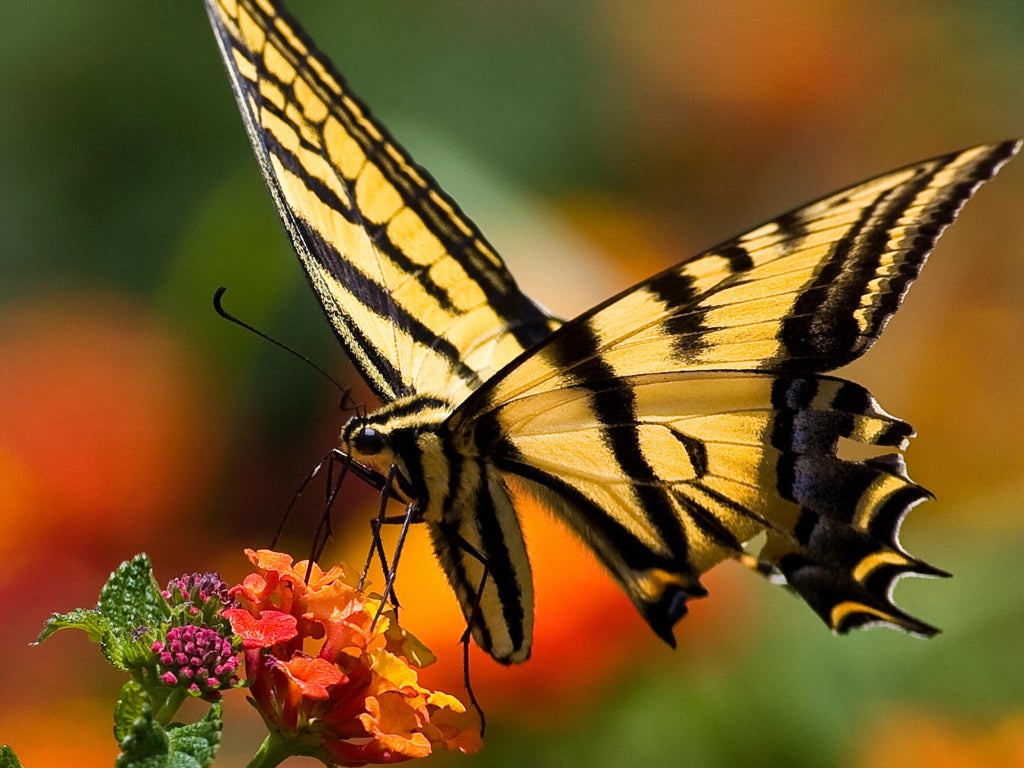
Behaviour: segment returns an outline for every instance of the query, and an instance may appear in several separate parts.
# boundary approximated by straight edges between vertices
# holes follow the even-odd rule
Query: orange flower
[[[270,731],[263,753],[269,766],[290,755],[310,755],[338,766],[396,762],[428,755],[436,748],[473,753],[482,746],[478,729],[437,721],[438,714],[466,712],[457,698],[419,686],[416,669],[434,660],[428,650],[398,624],[394,609],[347,583],[344,567],[337,566],[327,571],[277,552],[246,550],[246,554],[259,570],[230,591],[242,607],[223,612],[242,641],[251,697]],[[309,641],[321,641],[316,654],[308,654]]]

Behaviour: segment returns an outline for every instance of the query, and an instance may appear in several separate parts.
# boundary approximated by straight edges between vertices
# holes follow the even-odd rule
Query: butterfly
[[[532,577],[516,506],[531,497],[580,536],[616,580],[657,635],[674,646],[673,627],[687,612],[687,600],[707,594],[699,577],[719,562],[733,558],[790,587],[836,632],[879,623],[930,636],[936,629],[900,610],[890,599],[895,580],[905,575],[945,575],[902,549],[897,537],[904,515],[930,495],[908,477],[901,454],[913,432],[907,423],[885,412],[861,385],[824,374],[859,357],[880,336],[940,235],[974,191],[1020,148],[1018,141],[979,146],[900,168],[797,208],[631,287],[570,321],[562,322],[527,297],[477,227],[374,118],[300,26],[273,0],[204,0],[255,155],[309,283],[342,346],[383,405],[350,419],[340,433],[339,450],[386,494],[405,502],[411,519],[424,525],[476,643],[501,663],[523,662],[530,654],[534,618]],[[875,455],[861,460],[839,456],[841,440],[866,445]]]

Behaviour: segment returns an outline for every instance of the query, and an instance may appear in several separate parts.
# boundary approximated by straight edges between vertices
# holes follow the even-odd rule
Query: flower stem
[[[184,689],[176,688],[172,689],[155,714],[155,720],[162,725],[167,725],[171,720],[187,697],[187,691]]]
[[[281,763],[293,754],[286,740],[279,738],[275,733],[269,733],[248,765],[247,768],[273,768]]]

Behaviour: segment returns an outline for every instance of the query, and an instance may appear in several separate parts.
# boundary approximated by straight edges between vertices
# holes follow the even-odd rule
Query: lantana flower
[[[211,702],[220,701],[222,689],[238,687],[239,679],[235,672],[238,665],[238,659],[229,639],[221,636],[215,629],[190,625],[170,627],[164,639],[153,642],[152,649],[157,658],[157,669],[161,681],[167,686],[184,688],[188,693]]]
[[[155,658],[155,675],[165,687],[211,702],[219,701],[223,690],[239,687],[240,681],[236,672],[239,662],[230,627],[221,611],[233,602],[228,593],[228,586],[217,573],[192,573],[173,578],[161,593],[171,612],[171,626],[162,626],[150,648]],[[183,699],[180,695],[169,694],[165,705],[172,709]],[[136,631],[141,637],[150,633],[149,627],[139,627]]]
[[[457,725],[454,718],[466,712],[458,698],[419,686],[416,670],[434,661],[429,651],[398,624],[394,609],[351,585],[342,566],[323,571],[317,564],[293,563],[291,556],[267,550],[245,552],[257,569],[229,592],[241,607],[223,611],[234,632],[242,638],[246,675],[252,700],[271,732],[261,751],[263,765],[275,765],[289,755],[311,755],[328,764],[350,766],[401,761],[430,754],[435,748],[473,753],[482,747],[478,727]]]

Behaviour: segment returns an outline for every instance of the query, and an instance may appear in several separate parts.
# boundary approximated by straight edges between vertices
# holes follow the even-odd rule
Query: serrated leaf
[[[153,576],[150,560],[144,553],[123,563],[113,572],[101,591],[96,609],[90,610],[80,609],[64,614],[54,614],[44,626],[37,643],[44,641],[59,629],[76,628],[85,631],[93,641],[99,642],[103,655],[114,666],[125,671],[150,663],[152,659],[151,643],[145,631],[159,628],[169,617],[170,611]]]
[[[35,644],[40,644],[56,632],[63,629],[79,629],[85,631],[93,642],[99,642],[104,634],[109,631],[109,622],[96,610],[77,609],[63,614],[55,613],[48,619]]]
[[[152,644],[145,633],[138,638],[133,634],[125,634],[118,632],[110,631],[100,640],[100,648],[105,658],[113,665],[121,670],[128,671],[141,666],[148,666],[153,662]]]
[[[151,662],[151,643],[143,630],[159,628],[169,617],[170,611],[153,576],[149,557],[142,554],[123,563],[113,572],[101,591],[97,607],[91,610],[79,609],[63,614],[53,614],[44,626],[35,644],[41,643],[61,629],[79,629],[85,631],[92,641],[99,643],[104,656],[114,666],[125,671]]]
[[[100,640],[101,650],[109,662],[119,669],[128,671],[136,667],[149,664],[152,660],[151,643],[146,636],[146,631],[158,628],[169,617],[169,609],[152,574],[152,568],[148,555],[140,554],[119,566],[102,589],[96,610],[108,622],[108,629]]]
[[[121,752],[115,763],[116,768],[168,768],[170,752],[170,737],[166,730],[154,721],[151,709],[145,706],[139,716],[131,724],[125,737],[118,742]]]
[[[153,576],[151,563],[147,555],[141,554],[121,564],[101,590],[97,610],[109,621],[113,632],[130,637],[138,627],[153,627],[165,620],[168,615],[167,605]]]
[[[21,768],[21,765],[16,756],[13,749],[7,745],[2,745],[0,748],[0,768]]]
[[[222,717],[222,704],[214,703],[204,719],[199,722],[175,728],[169,732],[172,750],[172,765],[176,768],[207,768],[212,762],[219,746],[223,724]]]
[[[115,737],[120,744],[131,735],[132,727],[136,720],[142,717],[150,702],[142,686],[134,680],[129,680],[122,688],[114,710],[114,731]]]

